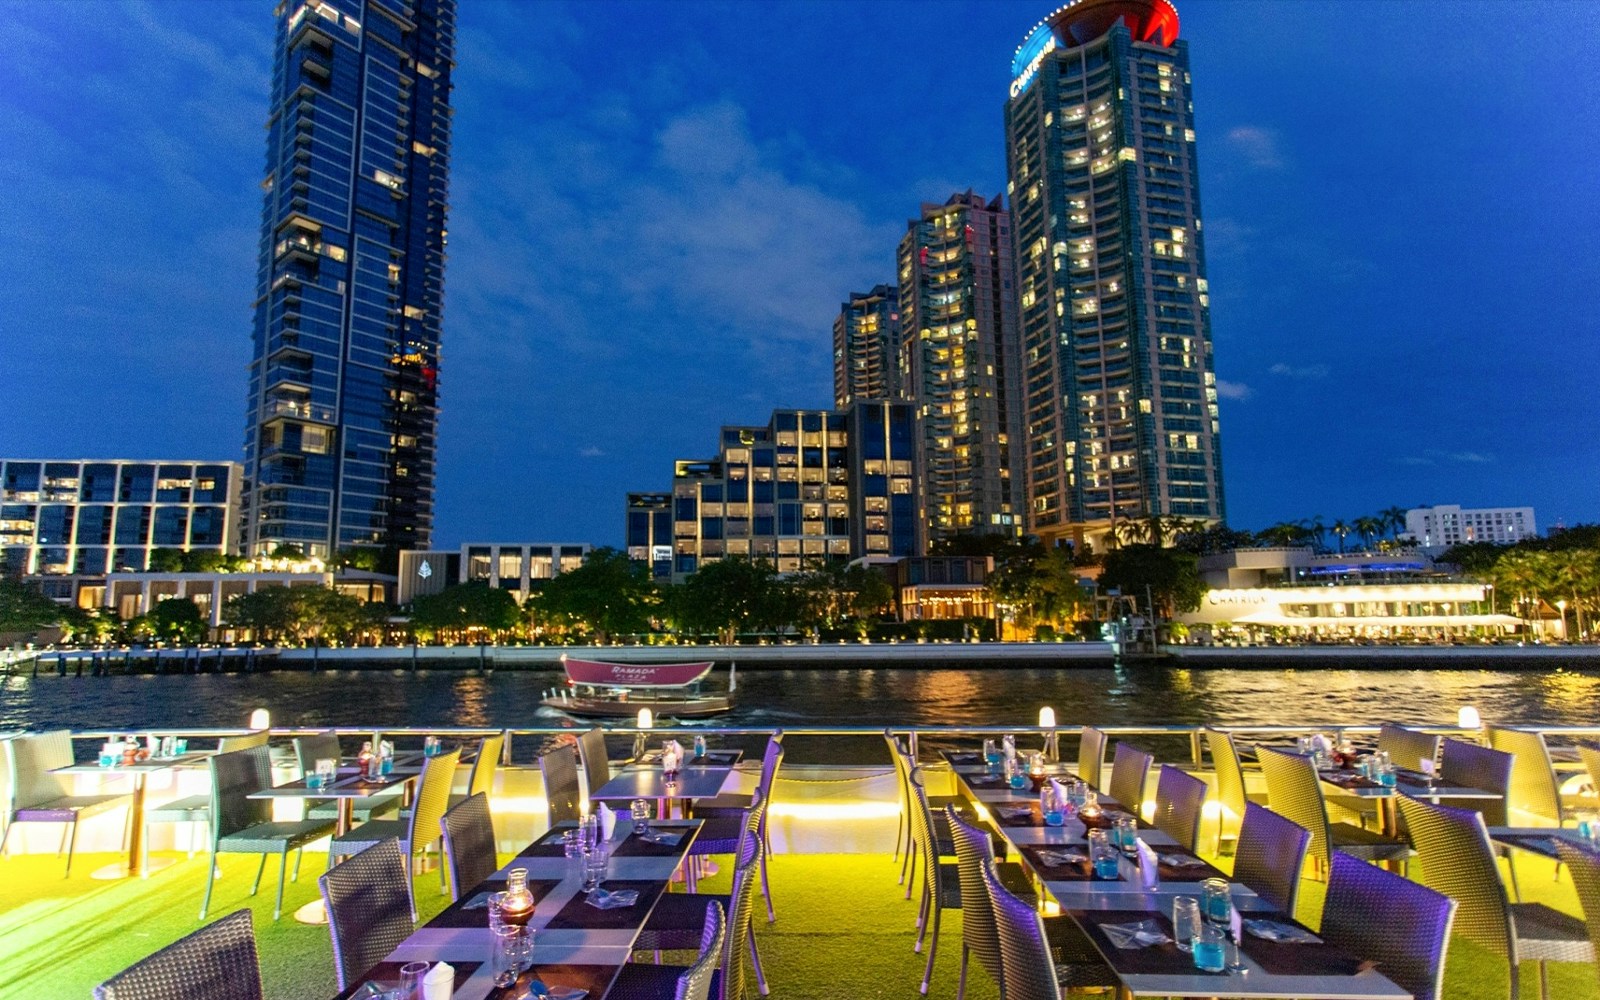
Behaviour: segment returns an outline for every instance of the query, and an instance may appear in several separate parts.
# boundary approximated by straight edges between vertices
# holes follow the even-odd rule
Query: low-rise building
[[[483,543],[463,543],[457,550],[414,550],[400,552],[396,602],[407,606],[415,597],[440,593],[449,585],[479,581],[512,592],[519,604],[525,600],[537,583],[582,565],[591,550],[589,543],[515,542]]]
[[[1408,510],[1406,516],[1406,536],[1430,555],[1438,555],[1454,545],[1476,543],[1511,544],[1538,536],[1533,507],[1477,508],[1463,508],[1459,505],[1435,505]]]

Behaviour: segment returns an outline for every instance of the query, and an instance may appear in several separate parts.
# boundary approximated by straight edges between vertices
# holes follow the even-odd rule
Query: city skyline
[[[720,425],[758,422],[775,408],[828,406],[832,318],[849,293],[894,281],[894,244],[917,205],[962,189],[1004,190],[1003,106],[1013,51],[1052,4],[864,5],[844,56],[825,5],[631,5],[621,21],[605,6],[476,4],[461,9],[435,546],[476,538],[572,537],[619,545],[626,491],[654,485],[673,456],[698,453]],[[1242,528],[1314,513],[1337,517],[1396,504],[1533,505],[1545,525],[1594,519],[1600,496],[1581,380],[1600,342],[1578,291],[1593,282],[1598,209],[1581,194],[1597,138],[1558,112],[1600,96],[1580,56],[1600,20],[1580,4],[1564,19],[1525,13],[1514,36],[1498,32],[1505,6],[1464,5],[1423,32],[1401,6],[1364,5],[1360,39],[1334,5],[1255,6],[1190,2],[1178,8],[1191,49],[1231,523]],[[94,25],[66,19],[0,26],[0,113],[21,139],[0,156],[15,218],[0,260],[12,277],[7,340],[21,358],[0,374],[9,454],[239,459],[237,402],[245,371],[273,17],[261,3],[107,5]],[[931,99],[923,63],[955,26],[962,40]]]

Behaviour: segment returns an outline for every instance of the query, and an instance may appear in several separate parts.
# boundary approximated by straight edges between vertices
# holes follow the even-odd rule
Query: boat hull
[[[704,718],[728,712],[733,704],[728,696],[704,695],[679,698],[642,698],[619,700],[614,698],[577,696],[567,698],[549,697],[542,700],[542,705],[576,716],[588,718],[635,718],[641,708],[649,708],[655,718]]]

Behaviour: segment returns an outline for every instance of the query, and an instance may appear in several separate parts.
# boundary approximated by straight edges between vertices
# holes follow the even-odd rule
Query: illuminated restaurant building
[[[898,358],[901,334],[899,290],[896,286],[879,284],[867,293],[851,293],[848,301],[842,304],[833,326],[835,409],[843,410],[857,400],[886,400],[903,398],[901,372]]]
[[[249,386],[245,456],[247,481],[246,555],[267,554],[286,544],[323,559],[350,546],[397,551],[428,546],[434,518],[435,464],[455,21],[455,0],[290,0],[278,6]]]
[[[1175,8],[1166,0],[1078,0],[1063,6],[1029,33],[1015,54],[1005,114],[1023,360],[1028,528],[1047,542],[1088,537],[1099,542],[1118,521],[1164,515],[1213,520],[1224,518],[1221,454],[1189,61]]]
[[[964,533],[1019,533],[1022,504],[1021,475],[1014,470],[1021,456],[1016,314],[1009,216],[1000,197],[986,199],[969,191],[951,196],[944,204],[923,204],[918,218],[910,221],[898,248],[902,341],[900,360],[906,397],[915,402],[920,426],[918,445],[923,485],[919,495],[919,552],[940,540]]]

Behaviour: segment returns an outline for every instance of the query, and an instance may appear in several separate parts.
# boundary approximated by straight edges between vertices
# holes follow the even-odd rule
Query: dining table
[[[1400,797],[1409,797],[1437,804],[1449,804],[1454,800],[1499,800],[1505,798],[1502,794],[1488,790],[1449,783],[1436,776],[1431,778],[1418,771],[1394,767],[1395,784],[1388,785],[1362,774],[1353,768],[1326,767],[1318,769],[1318,780],[1346,795],[1370,802],[1376,810],[1379,832],[1390,837],[1400,837],[1397,805]]]
[[[396,987],[401,966],[408,962],[449,963],[456,973],[453,1000],[511,1000],[523,996],[535,979],[548,987],[584,990],[589,1000],[604,1000],[613,981],[632,957],[636,940],[694,841],[701,823],[694,819],[652,822],[645,831],[636,830],[630,819],[619,817],[611,841],[611,856],[600,889],[607,893],[632,889],[638,897],[629,905],[603,909],[590,902],[601,897],[583,892],[581,861],[566,856],[564,836],[575,824],[559,824],[520,850],[515,858],[415,930],[384,959],[336,996],[336,1000],[353,1000]],[[511,987],[497,987],[494,982],[488,909],[490,894],[504,889],[513,868],[524,869],[536,906],[526,925],[533,935],[532,964]]]
[[[96,762],[76,763],[53,769],[54,774],[68,775],[129,776],[132,782],[129,820],[128,854],[124,862],[101,867],[93,872],[91,877],[108,880],[130,877],[147,877],[153,872],[174,864],[174,859],[166,858],[150,859],[144,837],[144,817],[147,779],[150,775],[175,769],[204,767],[212,751],[190,751],[183,754],[169,757],[151,756],[132,762],[103,766]]]
[[[1139,837],[1157,857],[1157,878],[1149,885],[1127,851],[1119,861],[1117,878],[1097,878],[1088,864],[1087,832],[1134,813],[1108,794],[1098,794],[1095,810],[1087,817],[1076,811],[1059,825],[1046,824],[1031,783],[1014,789],[978,754],[946,751],[944,755],[967,797],[993,819],[993,826],[1050,899],[1046,911],[1057,910],[1080,928],[1130,996],[1322,998],[1326,1000],[1403,1000],[1411,995],[1364,960],[1322,941],[1314,932],[1179,843],[1175,838],[1135,815]],[[1229,881],[1229,897],[1241,923],[1231,971],[1207,972],[1196,967],[1192,956],[1173,941],[1172,910],[1177,897],[1203,898],[1205,880],[1217,878]],[[1050,776],[1066,782],[1077,777],[1063,765],[1052,765]]]

